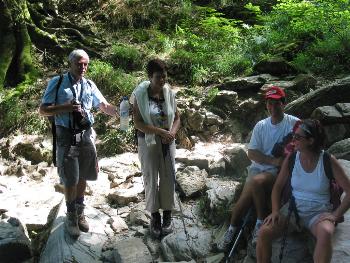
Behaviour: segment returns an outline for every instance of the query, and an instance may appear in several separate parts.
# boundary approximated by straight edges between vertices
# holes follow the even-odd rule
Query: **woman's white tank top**
[[[302,167],[300,161],[300,152],[297,152],[291,180],[292,189],[293,196],[297,199],[317,202],[322,203],[329,204],[330,200],[330,184],[329,180],[326,175],[324,170],[323,157],[324,152],[323,150],[319,156],[317,165],[315,169],[310,173],[306,172]]]

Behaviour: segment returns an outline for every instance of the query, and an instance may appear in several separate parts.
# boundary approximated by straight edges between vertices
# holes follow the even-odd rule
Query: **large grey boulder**
[[[192,197],[197,195],[204,191],[206,186],[205,183],[205,179],[206,179],[208,175],[206,171],[204,169],[202,170],[195,166],[187,166],[183,171],[179,172],[177,172],[176,179],[178,183],[180,190],[185,197]]]
[[[230,216],[230,207],[236,194],[237,194],[237,190],[240,184],[239,182],[235,182],[228,178],[224,179],[214,178],[208,178],[206,181],[206,186],[208,189],[205,194],[203,198],[203,205],[202,212],[205,219],[210,223],[215,225],[223,222],[227,220]]]
[[[90,226],[90,231],[87,233],[82,232],[78,239],[71,238],[66,232],[64,223],[65,217],[65,205],[62,205],[63,201],[59,207],[59,208],[54,221],[53,222],[48,240],[40,256],[39,263],[66,262],[74,262],[78,263],[93,262],[100,262],[103,252],[103,248],[108,239],[115,235],[110,225],[110,217],[96,209],[89,206],[85,207],[85,214]]]
[[[335,106],[342,115],[342,116],[348,120],[349,120],[350,114],[350,103],[336,103]]]
[[[197,111],[199,110],[188,109],[186,112],[184,117],[187,122],[187,125],[195,132],[201,132],[203,129],[203,125],[205,118],[205,112]]]
[[[333,105],[337,103],[348,103],[350,99],[350,76],[326,85],[304,95],[288,104],[285,108],[286,112],[290,114],[295,115],[301,118],[306,118],[310,116],[313,111],[317,108],[321,106]]]
[[[238,94],[234,91],[223,90],[218,92],[218,93],[212,101],[212,105],[218,110],[214,111],[223,118],[232,111],[233,107],[236,103],[238,98]]]
[[[226,174],[226,162],[224,157],[223,157],[218,160],[215,160],[211,162],[208,168],[208,174],[212,176],[225,176]]]
[[[161,242],[161,249],[164,256],[166,260],[171,262],[182,261],[189,261],[193,259],[201,259],[206,257],[210,254],[212,238],[212,233],[209,229],[199,228],[196,226],[187,228],[188,234],[188,239],[183,231],[179,232],[173,233],[163,238]]]
[[[224,82],[218,86],[216,87],[220,90],[241,91],[249,90],[256,91],[258,90],[268,81],[276,80],[277,78],[269,74],[262,74],[258,75],[246,77],[243,77],[230,80],[224,80]]]
[[[252,163],[251,162],[247,155],[247,150],[245,145],[243,144],[232,144],[232,146],[228,148],[224,151],[224,157],[226,161],[227,167],[226,173],[231,176],[242,177],[246,175],[246,167],[250,165]]]
[[[333,144],[329,147],[328,152],[334,155],[336,158],[341,159],[349,160],[350,162],[350,138],[348,138],[337,142]]]
[[[336,142],[341,140],[350,135],[350,116],[348,112],[350,108],[350,103],[338,103],[333,106],[324,106],[316,108],[312,113],[310,117],[317,119],[321,121],[325,129],[326,135],[326,147]]]
[[[18,218],[12,217],[6,217],[4,213],[3,218],[4,219],[0,219],[0,262],[21,262],[30,258],[31,258],[31,245],[26,228],[19,220]]]
[[[125,240],[121,240],[115,243],[114,253],[114,257],[115,263],[132,263],[136,262],[141,263],[146,263],[153,262],[152,256],[146,245],[143,243],[142,239],[138,238],[130,238]]]
[[[342,115],[335,106],[323,106],[317,108],[312,112],[311,117],[320,120],[323,124],[340,123],[343,117]]]
[[[180,162],[187,166],[196,166],[200,169],[203,169],[208,170],[209,168],[209,164],[211,160],[211,158],[199,153],[193,152],[187,150],[181,149],[180,149],[176,151],[176,156],[175,158],[177,162]]]

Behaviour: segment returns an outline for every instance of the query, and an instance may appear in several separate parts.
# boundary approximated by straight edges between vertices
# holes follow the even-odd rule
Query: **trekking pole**
[[[244,229],[250,217],[252,212],[252,208],[250,208],[245,216],[243,220],[243,222],[241,226],[232,248],[231,249],[229,254],[226,260],[226,263],[229,263],[231,259],[234,255],[235,249],[236,248],[241,235],[242,235]]]
[[[172,161],[172,157],[170,151],[170,145],[168,144],[162,144],[162,146],[166,148],[165,154],[168,158],[168,160],[170,164],[170,168],[174,182],[174,188],[176,184],[176,174],[174,165]],[[188,234],[184,220],[184,216],[182,207],[180,199],[176,191],[174,191],[179,206],[180,212],[180,217],[183,225],[185,236],[186,234],[186,239],[188,242],[189,238],[189,234]]]

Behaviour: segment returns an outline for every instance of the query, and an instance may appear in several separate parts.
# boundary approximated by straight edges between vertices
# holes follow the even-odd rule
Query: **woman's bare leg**
[[[312,233],[316,238],[316,246],[314,252],[313,258],[315,263],[328,263],[331,261],[332,255],[332,238],[335,228],[334,224],[330,221],[326,220],[324,220],[312,226]]]

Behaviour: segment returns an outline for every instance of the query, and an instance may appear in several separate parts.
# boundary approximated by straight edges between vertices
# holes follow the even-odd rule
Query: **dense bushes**
[[[104,95],[110,98],[120,98],[121,96],[130,95],[133,90],[136,86],[139,78],[134,75],[137,73],[131,74],[133,73],[125,73],[122,69],[118,68],[114,68],[111,64],[98,60],[91,60],[88,73],[88,77],[93,80]]]
[[[304,0],[252,1],[244,6],[249,1],[201,1],[179,0],[160,1],[156,0],[100,1],[64,0],[59,7],[59,13],[66,14],[69,10],[89,7],[83,18],[84,23],[98,29],[107,44],[102,56],[91,61],[88,76],[94,81],[105,96],[114,104],[118,104],[121,96],[130,94],[139,81],[146,78],[144,66],[150,58],[157,57],[165,59],[170,67],[171,81],[191,87],[188,94],[195,94],[198,89],[209,84],[220,82],[225,78],[249,74],[253,65],[262,59],[281,56],[294,64],[299,70],[316,74],[331,75],[349,72],[350,58],[350,24],[349,0],[318,0],[308,1]],[[34,106],[21,99],[30,96],[20,87],[9,92],[4,90],[0,97],[1,123],[2,130],[14,130],[21,126],[26,132],[38,133],[46,128],[44,120],[36,117],[39,98],[34,98],[38,103]],[[253,14],[253,20],[239,14]],[[24,120],[28,120],[27,124],[22,126]],[[220,12],[212,8],[220,8]]]
[[[47,118],[39,117],[38,111],[37,111],[40,104],[40,100],[37,96],[37,94],[42,94],[41,87],[34,85],[27,85],[22,84],[22,85],[13,90],[6,90],[1,93],[0,104],[0,137],[6,136],[18,130],[27,134],[41,134],[47,132],[50,127]]]
[[[300,70],[312,72],[318,74],[336,74],[342,71],[348,71],[350,62],[349,43],[350,38],[349,25],[350,21],[349,0],[337,0],[339,1],[327,0],[304,1],[296,0],[281,0],[273,9],[271,12],[264,15],[264,24],[251,30],[251,39],[260,40],[252,43],[253,48],[251,51],[252,55],[257,59],[262,56],[277,55],[281,55],[292,61]]]

